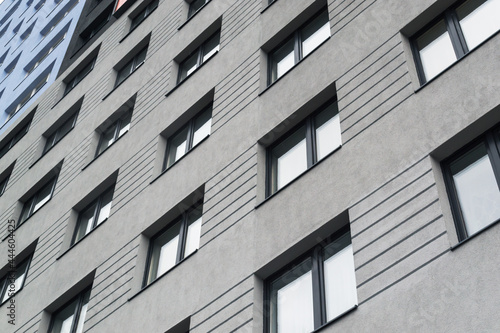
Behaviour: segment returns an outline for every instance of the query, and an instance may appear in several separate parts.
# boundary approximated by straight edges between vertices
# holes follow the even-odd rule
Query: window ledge
[[[324,156],[321,160],[317,162],[309,168],[304,171],[295,178],[278,190],[265,198],[262,202],[259,203],[253,208],[256,209],[258,208],[270,200],[293,183],[295,182],[304,175],[321,163],[327,159],[336,152],[342,148],[342,145],[341,145],[328,154]]]
[[[61,258],[72,249],[77,245],[79,244],[86,238],[102,225],[109,219],[109,217],[105,219],[101,222],[101,223],[91,230],[79,240],[75,243],[73,244],[67,249],[63,252],[55,259],[56,261],[60,259]]]
[[[119,43],[121,43],[130,35],[143,23],[147,20],[150,15],[159,7],[157,6],[136,26],[134,28],[130,29],[128,33],[121,39],[120,39]]]
[[[328,326],[332,325],[335,322],[339,320],[345,316],[352,312],[358,308],[358,305],[354,305],[353,307],[347,310],[343,313],[331,320],[319,327],[310,333],[315,333],[319,332]]]
[[[455,245],[451,247],[450,248],[451,251],[454,251],[465,243],[466,243],[470,240],[481,234],[487,230],[500,223],[500,219],[486,226],[474,234],[463,240],[462,240]]]
[[[33,213],[20,224],[15,227],[12,231],[12,233],[17,232],[18,229],[22,226],[38,212],[46,205],[52,200],[53,194],[50,199],[45,202],[40,208]],[[2,242],[6,240],[10,236],[11,232],[8,232],[6,236],[2,239]]]
[[[191,257],[200,250],[196,248],[196,250],[180,261],[168,270],[159,276],[157,278],[147,285],[142,287],[140,290],[130,297],[127,301],[129,302],[131,301],[145,290],[149,288],[150,286],[154,284],[159,280],[177,267]]]
[[[181,30],[182,26],[183,27],[195,17],[201,10],[211,2],[211,0],[209,0],[203,5],[194,13],[183,23],[177,28],[177,30]]]
[[[152,181],[149,183],[151,184],[153,183],[165,173],[169,170],[176,165],[186,156],[199,146],[209,138],[211,134],[209,134],[199,142],[196,146],[192,148],[186,153],[176,161],[170,166],[162,171],[158,176],[154,177]]]
[[[262,95],[273,86],[289,73],[311,55],[317,51],[321,46],[331,39],[331,36],[330,36],[322,42],[312,51],[295,64],[285,73],[277,79],[262,90],[258,95],[259,97]]]
[[[106,99],[116,90],[125,82],[135,73],[139,70],[138,69],[142,67],[145,62],[144,60],[143,62],[138,65],[133,72],[128,75],[124,80],[117,85],[107,94],[101,99],[104,101]]]
[[[269,3],[265,6],[266,7],[262,9],[260,13],[262,14],[263,13],[274,4],[279,0],[273,0],[273,1]]]
[[[490,40],[500,33],[499,29],[497,32],[493,34],[475,47],[474,49],[470,51],[460,58],[458,59],[440,72],[435,76],[421,85],[421,86],[414,91],[416,93],[423,89],[428,85],[430,84],[446,72],[459,63],[468,56]]]
[[[187,77],[183,80],[176,84],[165,96],[166,97],[167,97],[172,93],[180,86],[196,73],[199,70],[212,59],[219,53],[219,50],[217,50],[211,57],[204,62],[198,67]]]
[[[107,151],[117,142],[129,132],[129,130],[128,130],[119,137],[111,144],[103,150],[100,154],[96,156],[87,164],[80,170],[83,171],[87,168],[96,160],[101,156]]]
[[[46,151],[29,166],[28,169],[30,169],[39,161],[51,151],[57,144],[58,143],[75,128],[73,126],[68,132],[61,137],[57,143],[52,146]]]

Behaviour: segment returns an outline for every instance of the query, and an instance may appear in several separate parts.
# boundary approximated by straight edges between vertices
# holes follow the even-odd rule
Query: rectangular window
[[[96,157],[100,155],[103,152],[124,134],[129,130],[132,115],[131,111],[125,113],[102,133],[101,134],[99,142],[96,153]]]
[[[15,135],[3,145],[0,149],[0,158],[4,156],[28,131],[31,122],[29,122],[23,126],[18,130],[17,130]]]
[[[103,11],[89,26],[89,27],[84,30],[80,35],[81,41],[81,45],[85,44],[89,41],[105,26],[112,16],[113,8],[110,6]]]
[[[146,46],[134,56],[132,60],[131,60],[122,67],[118,72],[115,87],[119,85],[121,83],[129,76],[140,66],[144,63],[146,56],[147,50],[147,46]]]
[[[0,304],[4,303],[22,289],[27,275],[31,260],[31,256],[30,256],[19,263],[16,262],[15,270],[11,270],[4,276],[0,280]]]
[[[107,220],[110,214],[114,189],[114,185],[104,192],[79,213],[77,225],[75,231],[72,242],[74,244],[81,240],[83,237],[102,223]]]
[[[49,73],[42,79],[30,90],[26,91],[24,96],[21,100],[17,105],[15,109],[10,112],[5,122],[6,123],[20,110],[27,104],[29,100],[35,96],[49,80],[50,73]]]
[[[46,153],[54,146],[68,133],[74,128],[77,119],[78,113],[76,113],[67,120],[48,137],[47,136],[46,140],[42,155]]]
[[[195,13],[201,9],[204,5],[210,1],[211,0],[193,0],[189,5],[189,7],[188,18],[192,17]]]
[[[443,169],[451,205],[460,242],[464,240],[492,224],[500,220],[500,134],[498,130],[486,132],[486,134],[464,150],[460,151],[449,159],[443,162]]]
[[[468,0],[461,2],[445,11],[437,20],[417,34],[412,41],[419,77],[422,85],[440,73],[477,46],[500,29],[500,21],[497,16],[500,11],[500,0]]]
[[[339,114],[336,100],[329,102],[317,112],[310,116],[289,134],[271,146],[268,150],[268,196],[274,193],[290,182],[332,152],[341,146],[341,135]]]
[[[271,84],[287,72],[305,57],[318,47],[323,42],[330,37],[330,28],[327,8],[320,12],[311,20],[296,31],[279,46],[269,53],[269,64],[270,72],[268,84]]]
[[[76,74],[74,78],[69,81],[66,85],[64,95],[68,94],[75,86],[79,83],[93,70],[96,60],[97,57],[94,57],[85,67]]]
[[[24,202],[22,211],[19,220],[18,226],[22,224],[52,198],[57,179],[56,176],[49,181],[39,190],[27,200]]]
[[[64,39],[66,35],[67,34],[63,34],[56,40],[52,42],[52,46],[47,49],[43,54],[37,55],[38,60],[34,63],[33,63],[31,67],[27,68],[25,68],[26,73],[25,77],[26,77],[32,73],[43,61],[44,60],[56,49],[59,44],[61,44]]]
[[[182,216],[175,220],[165,229],[151,239],[148,258],[147,268],[143,285],[148,285],[165,273],[185,258],[194,252],[199,248],[199,243],[201,231],[202,219],[202,205],[200,204],[182,214]]]
[[[148,17],[158,6],[159,0],[153,0],[150,4],[135,16],[132,20],[130,31],[134,29]]]
[[[5,177],[5,178],[0,181],[0,197],[5,192],[8,182],[10,175],[10,174]]]
[[[163,170],[167,169],[199,143],[208,136],[210,135],[212,118],[212,105],[207,107],[195,117],[186,125],[171,137],[167,140],[167,151]]]
[[[178,84],[184,80],[189,76],[199,67],[208,60],[215,54],[219,51],[220,37],[220,30],[214,34],[192,53],[183,61],[180,64],[179,69]]]
[[[49,332],[52,333],[78,333],[83,332],[83,327],[90,297],[91,290],[89,287],[54,313],[52,316]]]
[[[319,244],[307,255],[288,269],[271,278],[266,284],[267,302],[268,306],[266,319],[267,333],[311,332],[348,311],[357,306],[357,295],[354,262],[350,231],[345,227],[327,245]]]

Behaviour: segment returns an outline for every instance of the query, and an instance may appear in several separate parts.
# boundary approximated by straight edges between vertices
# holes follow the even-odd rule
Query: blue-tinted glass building
[[[70,40],[83,8],[85,0],[0,0],[0,134],[4,132],[36,99],[56,78]]]

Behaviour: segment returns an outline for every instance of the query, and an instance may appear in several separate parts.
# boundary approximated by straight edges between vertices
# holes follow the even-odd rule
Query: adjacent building
[[[237,332],[269,333],[338,332],[499,332],[500,268],[500,68],[500,0],[301,0],[104,0],[86,2],[64,57],[56,80],[13,117],[0,137],[0,332],[119,332],[178,333]],[[14,6],[7,0],[0,5],[3,12]],[[41,66],[32,73],[45,73]]]

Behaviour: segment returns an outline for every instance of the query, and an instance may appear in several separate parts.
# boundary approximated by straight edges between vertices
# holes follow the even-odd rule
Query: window
[[[188,18],[190,18],[192,16],[206,4],[211,0],[195,0],[191,2],[189,6]]]
[[[67,34],[62,34],[60,37],[53,42],[51,47],[46,50],[41,55],[37,56],[38,60],[29,67],[26,70],[25,68],[26,72],[25,78],[26,77],[30,74],[47,58],[64,39],[66,35]]]
[[[83,237],[102,223],[107,220],[110,214],[114,189],[114,185],[102,193],[102,194],[79,213],[78,220],[73,239],[71,244],[74,244],[81,240]]]
[[[18,130],[16,132],[12,138],[0,148],[0,158],[4,156],[29,130],[30,122],[28,122],[28,123],[24,125]]]
[[[341,136],[340,123],[337,104],[336,100],[329,102],[317,112],[310,116],[289,134],[271,146],[268,150],[268,196],[274,193],[341,146]]]
[[[57,175],[49,181],[39,190],[27,200],[24,202],[18,225],[19,227],[23,223],[36,212],[45,204],[51,199],[53,194],[57,179]]]
[[[207,40],[184,60],[179,67],[179,72],[178,83],[182,82],[185,79],[195,71],[199,67],[219,51],[220,37],[220,30],[219,30]]]
[[[97,57],[94,57],[87,65],[76,74],[74,78],[69,81],[66,85],[64,95],[68,94],[68,93],[90,73],[94,67],[95,62]]]
[[[147,50],[147,46],[146,46],[134,56],[132,60],[131,60],[122,67],[118,72],[115,87],[119,85],[121,83],[129,76],[140,66],[144,63],[146,56]]]
[[[413,38],[413,47],[417,65],[418,72],[421,84],[425,83],[440,73],[456,61],[462,57],[500,29],[500,20],[498,20],[498,14],[500,11],[500,0],[469,0],[465,1],[461,1],[458,5],[446,10],[440,18]]]
[[[76,113],[73,115],[60,126],[56,129],[54,133],[47,137],[46,140],[42,155],[46,153],[54,146],[68,133],[74,128],[77,119],[78,113]]]
[[[0,304],[4,303],[13,296],[17,293],[23,288],[24,284],[30,264],[31,260],[31,255],[29,257],[14,266],[10,266],[11,270],[4,276],[0,280]]]
[[[212,105],[207,107],[180,130],[170,138],[167,140],[167,152],[164,165],[164,169],[167,169],[199,143],[205,138],[210,135],[212,118]]]
[[[464,240],[492,224],[500,220],[500,131],[498,128],[488,132],[482,137],[443,163],[443,169],[451,205],[460,242]]]
[[[353,255],[350,232],[344,227],[330,243],[317,245],[310,253],[287,269],[268,280],[266,284],[267,312],[266,321],[267,333],[308,333],[331,321],[357,306],[357,296]]]
[[[90,25],[87,29],[80,34],[81,42],[82,40],[82,45],[85,44],[95,36],[107,23],[110,19],[112,15],[113,8],[110,6],[103,11],[103,13],[98,16]]]
[[[78,333],[83,332],[83,326],[90,297],[91,287],[82,292],[52,315],[52,318],[49,331],[51,333]]]
[[[202,203],[187,211],[157,235],[151,239],[146,273],[144,283],[144,287],[168,271],[178,263],[198,249],[200,237],[202,221]]]
[[[287,72],[305,57],[313,51],[327,39],[330,37],[330,28],[328,15],[328,11],[324,9],[311,20],[296,31],[279,46],[269,54],[269,84],[271,84]]]
[[[10,174],[5,177],[5,178],[0,181],[0,196],[2,196],[5,191],[9,180]]]
[[[32,89],[25,92],[24,96],[21,100],[17,105],[15,109],[10,112],[5,122],[6,123],[25,105],[29,102],[28,101],[38,93],[48,80],[50,75],[50,71],[46,76],[35,85]]]
[[[124,113],[121,117],[110,126],[101,134],[98,146],[96,153],[96,157],[100,155],[103,152],[124,134],[129,130],[132,115],[132,111],[127,111],[129,112]]]
[[[152,2],[148,4],[146,8],[145,8],[135,16],[132,20],[130,31],[134,29],[141,23],[157,8],[159,1],[160,0],[153,0]]]

